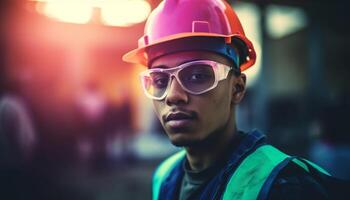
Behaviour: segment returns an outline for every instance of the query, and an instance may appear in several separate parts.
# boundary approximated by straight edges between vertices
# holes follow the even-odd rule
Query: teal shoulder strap
[[[158,198],[161,187],[161,185],[172,170],[175,167],[176,163],[183,159],[185,155],[185,150],[181,150],[165,160],[165,161],[162,162],[155,172],[154,176],[153,177],[153,185],[152,189],[153,193],[153,200],[157,200]]]
[[[227,184],[226,189],[223,196],[223,200],[253,200],[257,199],[259,193],[265,181],[268,177],[272,171],[277,165],[289,156],[279,151],[270,145],[264,145],[258,148],[247,157],[243,161],[237,168]]]
[[[227,185],[223,196],[223,200],[254,200],[258,199],[260,192],[264,186],[264,184],[269,177],[273,170],[282,162],[287,159],[291,159],[291,157],[270,145],[264,145],[259,147],[247,157],[243,161],[238,167],[233,174],[230,179]],[[309,171],[306,164],[297,159],[292,159],[292,161],[299,165],[307,171]],[[323,173],[329,174],[327,172],[315,164],[308,161],[306,161],[316,169]]]

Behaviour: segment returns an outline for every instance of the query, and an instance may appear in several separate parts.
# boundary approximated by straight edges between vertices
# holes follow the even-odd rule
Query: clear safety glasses
[[[174,68],[158,68],[150,69],[145,71],[140,74],[142,85],[145,93],[149,98],[157,100],[161,100],[165,98],[170,88],[172,77],[175,77],[177,81],[185,91],[191,94],[197,95],[202,94],[216,87],[219,81],[226,79],[231,67],[214,61],[208,60],[196,60],[198,61],[193,61],[182,64]]]

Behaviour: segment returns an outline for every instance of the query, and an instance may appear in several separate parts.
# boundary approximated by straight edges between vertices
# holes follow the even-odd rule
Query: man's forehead
[[[229,60],[223,56],[220,55],[216,53],[208,51],[185,51],[181,52],[178,52],[161,56],[161,57],[154,59],[154,60],[149,67],[152,68],[172,68],[180,65],[187,62],[198,60],[203,60],[203,59],[207,60],[211,60],[222,63],[227,65],[231,64]]]

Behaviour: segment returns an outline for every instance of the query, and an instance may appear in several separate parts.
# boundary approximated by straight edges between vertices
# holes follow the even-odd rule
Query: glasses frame
[[[218,82],[227,78],[228,74],[232,68],[230,66],[210,60],[195,60],[197,61],[192,61],[184,63],[176,67],[172,68],[157,68],[149,69],[140,73],[140,78],[142,83],[142,87],[146,96],[152,99],[156,100],[160,100],[164,99],[167,95],[169,91],[171,85],[172,77],[176,77],[175,78],[180,85],[183,90],[191,94],[195,95],[199,95],[209,91],[215,88],[218,84]],[[198,92],[194,92],[190,90],[185,87],[184,86],[180,80],[178,75],[180,71],[189,66],[193,65],[194,64],[203,64],[211,66],[214,72],[215,80],[212,86],[202,91]],[[144,77],[150,77],[151,73],[155,73],[153,72],[160,72],[165,73],[169,75],[169,81],[168,79],[167,87],[164,93],[161,97],[156,97],[148,93],[146,88],[145,85],[143,76]]]

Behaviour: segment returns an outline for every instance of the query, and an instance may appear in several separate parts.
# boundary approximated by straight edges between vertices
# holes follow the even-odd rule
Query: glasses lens
[[[215,74],[212,66],[211,66],[207,64],[193,64],[182,69],[179,73],[179,78],[183,86],[190,91],[194,93],[198,93],[202,92],[211,87],[212,87],[215,82]]]
[[[148,75],[150,76],[143,76],[142,79],[143,86],[145,91],[150,95],[157,98],[162,97],[165,92],[167,88],[169,80],[169,76],[167,73],[159,72],[152,72]]]

